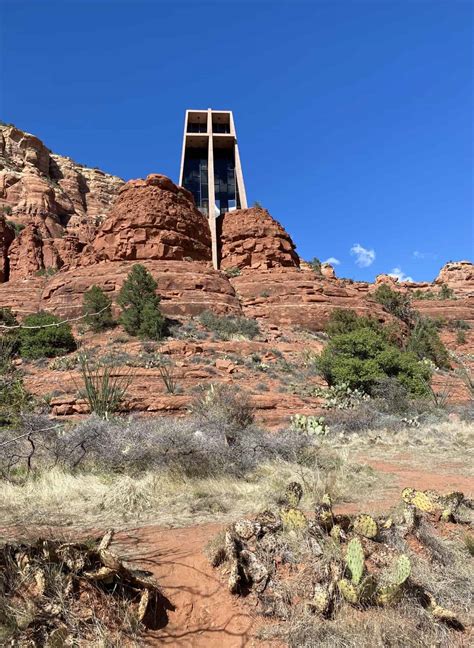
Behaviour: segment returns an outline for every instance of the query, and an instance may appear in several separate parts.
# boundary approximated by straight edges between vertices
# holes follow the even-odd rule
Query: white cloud
[[[340,265],[341,261],[334,257],[330,257],[324,261],[323,262],[323,263],[327,263],[333,265]]]
[[[355,263],[360,267],[368,267],[374,262],[376,255],[374,249],[367,249],[362,246],[358,243],[355,243],[350,250],[351,254],[356,256]]]
[[[423,252],[416,250],[413,253],[413,257],[416,259],[436,259],[437,257],[438,256],[434,253],[430,252]]]
[[[393,270],[389,273],[389,276],[396,278],[401,282],[412,282],[414,281],[412,277],[405,274],[400,268],[396,267],[392,269]]]

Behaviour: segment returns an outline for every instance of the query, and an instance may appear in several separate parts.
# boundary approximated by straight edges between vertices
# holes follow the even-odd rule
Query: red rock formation
[[[295,247],[289,235],[277,221],[273,219],[267,210],[258,207],[249,208],[225,213],[218,221],[218,235],[220,239],[220,265],[221,269],[250,267],[256,269],[263,269],[283,267],[299,267],[299,258],[295,251]]]
[[[104,173],[97,169],[90,169],[75,163],[69,158],[52,154],[39,139],[12,126],[0,126],[0,206],[12,208],[11,220],[25,224],[34,222],[44,237],[56,237],[62,235],[64,228],[79,235],[83,241],[91,240],[91,225],[93,229],[106,215],[123,181],[119,178]]]
[[[325,263],[327,262],[321,264],[321,273],[323,277],[330,279],[336,279],[336,275],[334,267],[329,263]]]
[[[149,270],[158,284],[157,291],[162,300],[161,305],[163,312],[168,316],[189,316],[196,315],[205,310],[211,309],[218,313],[241,313],[240,305],[234,290],[223,273],[214,270],[206,264],[189,261],[144,261],[143,265]],[[128,261],[99,262],[92,267],[82,267],[60,272],[50,279],[42,294],[42,307],[62,316],[70,317],[81,313],[83,293],[94,284],[99,285],[114,301],[128,273],[134,264]]]
[[[14,229],[8,224],[3,216],[0,216],[0,284],[8,279],[9,272],[8,253],[9,248],[15,237]]]
[[[310,269],[280,268],[268,270],[246,270],[240,275],[230,280],[238,293],[245,315],[282,327],[295,326],[314,331],[323,331],[332,310],[339,308],[353,309],[360,315],[374,315],[382,322],[393,319],[379,305],[368,297],[368,284],[354,282],[347,280],[328,279],[317,275]]]
[[[92,249],[96,259],[109,261],[128,260],[182,260],[188,258],[198,261],[209,261],[211,257],[210,233],[207,219],[196,209],[191,194],[183,188],[177,186],[165,176],[155,174],[148,176],[146,180],[134,180],[127,183],[120,189],[118,198],[95,238]],[[85,262],[90,263],[89,253]]]
[[[440,287],[443,283],[453,290],[456,296],[474,296],[474,264],[468,261],[460,261],[458,262],[449,262],[443,266],[434,283]]]
[[[74,263],[79,257],[84,246],[75,235],[71,235],[60,238],[43,238],[39,228],[33,224],[28,224],[9,247],[9,277],[10,281],[29,277],[41,271],[54,272],[64,266]]]

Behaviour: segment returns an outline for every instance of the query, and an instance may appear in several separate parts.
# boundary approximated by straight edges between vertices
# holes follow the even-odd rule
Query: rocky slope
[[[164,313],[169,317],[196,326],[191,319],[205,310],[256,318],[262,331],[258,341],[218,342],[200,334],[187,341],[167,341],[161,349],[172,357],[183,394],[166,395],[158,369],[144,366],[137,370],[127,407],[132,410],[155,412],[185,412],[197,384],[219,381],[236,381],[249,389],[262,419],[275,426],[294,413],[312,413],[316,400],[308,398],[304,364],[307,353],[319,353],[325,341],[320,335],[333,309],[346,307],[386,322],[390,317],[373,299],[372,293],[379,283],[389,283],[393,289],[414,293],[414,304],[424,315],[442,318],[446,323],[441,335],[449,348],[469,360],[474,346],[474,266],[468,261],[446,263],[433,283],[403,284],[387,276],[379,276],[374,284],[337,278],[333,268],[326,263],[319,274],[299,259],[290,236],[266,210],[257,207],[228,213],[219,221],[221,271],[213,270],[208,222],[196,208],[189,193],[159,174],[124,184],[120,179],[74,164],[70,159],[52,155],[38,139],[11,127],[2,127],[0,145],[0,201],[7,213],[0,217],[0,307],[9,306],[21,317],[42,308],[71,319],[81,314],[83,295],[94,283],[102,287],[114,301],[127,274],[135,262],[143,263],[156,279]],[[54,393],[53,412],[59,415],[82,413],[85,407],[76,396],[77,379],[65,378],[64,372],[46,370],[42,366],[29,368],[28,387],[37,394]],[[140,357],[140,343],[130,338],[124,345],[120,329],[111,336],[96,336],[76,330],[85,346],[95,346],[101,352]],[[435,382],[449,384],[452,400],[465,400],[469,395],[456,376],[436,376]],[[466,329],[463,342],[454,330],[460,320]],[[440,290],[445,285],[451,298],[441,299]],[[25,226],[19,234],[15,223]]]
[[[93,239],[97,227],[106,216],[123,182],[120,178],[76,163],[69,158],[54,154],[35,136],[22,131],[11,125],[0,124],[0,211],[17,230],[28,225],[30,230],[16,246],[12,253],[16,261],[21,257],[36,257],[22,269],[14,266],[13,277],[22,277],[30,273],[50,267],[56,269],[68,263],[72,257],[66,248],[72,247],[71,254],[75,256],[84,245]],[[0,235],[1,254],[5,256],[9,243]],[[65,236],[76,237],[77,243],[62,245],[61,240]],[[30,251],[21,251],[17,248],[24,248]]]

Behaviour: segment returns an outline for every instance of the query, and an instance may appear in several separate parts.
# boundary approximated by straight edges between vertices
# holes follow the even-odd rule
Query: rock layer
[[[256,269],[265,269],[283,267],[299,267],[299,258],[295,250],[295,246],[289,235],[281,225],[273,219],[267,210],[259,207],[249,208],[225,213],[218,221],[218,234],[220,242],[220,265],[221,269],[250,267]]]
[[[121,260],[183,260],[187,258],[198,261],[209,261],[211,257],[211,246],[209,226],[206,218],[195,206],[191,194],[186,190],[176,185],[165,176],[154,174],[143,180],[128,181],[120,190],[118,198],[104,223],[97,233],[93,245],[93,253],[98,260],[116,261]]]
[[[52,154],[40,139],[11,125],[0,125],[0,210],[6,210],[13,221],[24,224],[33,222],[44,237],[56,237],[61,235],[65,229],[78,235],[80,239],[86,241],[91,239],[96,227],[105,217],[123,181],[119,178],[96,169],[85,167],[66,157]]]

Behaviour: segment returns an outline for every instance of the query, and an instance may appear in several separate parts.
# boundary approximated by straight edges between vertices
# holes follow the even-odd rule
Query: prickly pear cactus
[[[285,530],[301,530],[305,529],[308,525],[308,521],[304,514],[297,508],[286,507],[280,510],[280,516],[283,526]]]
[[[340,543],[342,535],[342,530],[340,525],[339,524],[335,524],[331,529],[330,534],[331,537],[335,542]]]
[[[321,584],[316,584],[314,588],[314,593],[311,602],[312,605],[319,613],[324,614],[326,613],[329,607],[330,601],[330,597],[329,592],[327,587]]]
[[[411,572],[411,563],[408,555],[402,554],[397,558],[390,571],[382,575],[382,582],[377,588],[375,599],[378,605],[389,605],[393,604],[399,600],[403,590],[403,586],[409,577]]]
[[[395,603],[399,600],[401,595],[402,589],[399,585],[395,584],[386,584],[378,587],[376,593],[375,598],[376,604],[383,606],[387,605],[391,605]]]
[[[359,592],[357,586],[353,583],[347,579],[343,578],[338,581],[338,587],[340,592],[344,599],[350,603],[356,605],[359,601]]]
[[[323,528],[328,531],[332,528],[334,521],[334,517],[332,509],[332,501],[330,495],[326,493],[323,496],[320,503],[316,506],[315,513],[315,521]]]
[[[394,565],[391,574],[391,579],[394,584],[401,586],[409,577],[411,573],[411,562],[409,558],[405,553],[399,556]]]
[[[365,514],[359,514],[355,519],[353,523],[353,527],[355,532],[360,535],[369,539],[372,539],[376,537],[378,533],[378,528],[377,523],[373,517],[369,515]]]
[[[301,485],[297,482],[293,481],[288,484],[285,491],[285,501],[289,506],[294,508],[298,507],[302,497],[303,493],[303,489]]]
[[[362,545],[358,538],[353,538],[348,544],[346,554],[346,564],[351,574],[351,580],[354,585],[358,585],[360,582],[364,571],[365,561],[364,553]]]

